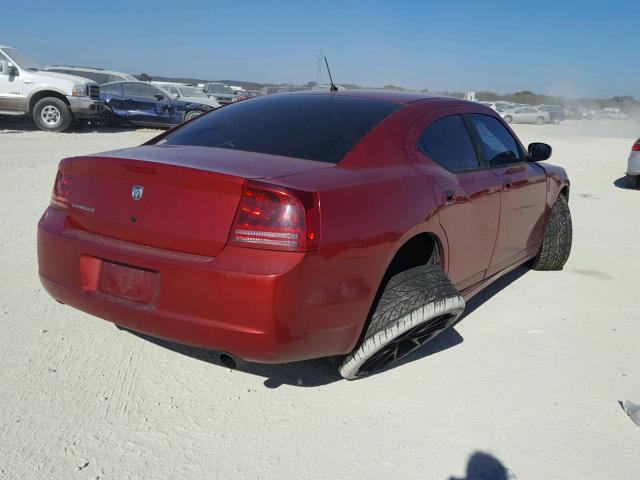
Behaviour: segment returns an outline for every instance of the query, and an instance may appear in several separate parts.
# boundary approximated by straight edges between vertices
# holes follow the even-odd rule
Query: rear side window
[[[462,118],[458,115],[452,115],[438,120],[429,125],[420,138],[417,146],[423,153],[448,170],[455,172],[479,168],[480,165],[472,142]]]
[[[50,71],[53,71],[66,74],[84,78],[94,81],[99,84],[106,83],[107,76],[104,74],[96,72],[90,72],[79,70],[50,69]]]
[[[90,79],[100,84],[102,84],[107,83],[108,79],[108,75],[104,74],[105,73],[89,72],[79,72],[75,74]]]
[[[316,95],[283,95],[256,98],[230,105],[210,113],[177,129],[158,143],[173,145],[188,145],[223,148],[278,155],[332,163],[337,163],[376,125],[401,106],[394,103],[344,96]]]
[[[524,157],[516,141],[506,128],[495,118],[487,115],[477,114],[470,114],[469,117],[480,138],[485,157],[490,166],[496,166],[520,162]]]

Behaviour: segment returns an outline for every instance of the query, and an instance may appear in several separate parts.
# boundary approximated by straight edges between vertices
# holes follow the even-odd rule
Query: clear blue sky
[[[13,1],[2,17],[0,43],[20,48],[39,62],[96,66],[134,73],[255,81],[299,83],[316,80],[319,49],[329,57],[336,82],[374,86],[391,84],[435,90],[492,90],[503,93],[524,89],[568,96],[594,96],[633,95],[640,99],[640,0],[616,1],[450,1],[376,1],[360,2],[317,0],[312,2],[263,0],[258,2],[240,0],[210,1],[91,1],[65,0],[33,1]]]

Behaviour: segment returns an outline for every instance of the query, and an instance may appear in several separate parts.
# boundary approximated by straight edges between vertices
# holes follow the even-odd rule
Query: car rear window
[[[186,124],[161,140],[158,144],[202,146],[233,149],[333,163],[337,163],[375,126],[390,114],[403,106],[395,103],[343,96],[319,95],[274,95],[244,101],[224,107]]]

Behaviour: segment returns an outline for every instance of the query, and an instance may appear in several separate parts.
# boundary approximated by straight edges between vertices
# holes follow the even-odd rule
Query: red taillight
[[[60,165],[55,181],[51,198],[51,205],[59,208],[66,209],[68,208],[71,185],[71,173],[62,169],[64,165],[64,160]]]
[[[316,250],[319,245],[319,205],[317,193],[299,191],[283,187],[252,181],[247,181],[244,186],[231,234],[230,243],[239,246],[266,249],[292,251],[305,251]]]
[[[638,139],[634,144],[632,147],[632,151],[640,151],[640,139]]]

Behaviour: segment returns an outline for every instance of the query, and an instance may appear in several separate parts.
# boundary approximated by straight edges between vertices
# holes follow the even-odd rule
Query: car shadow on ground
[[[632,176],[626,175],[619,178],[613,182],[613,185],[619,188],[623,189],[632,190],[636,190],[640,191],[640,176]]]
[[[338,374],[335,365],[329,358],[318,359],[282,364],[260,364],[238,360],[236,370],[265,378],[264,386],[268,388],[277,388],[283,385],[287,385],[303,387],[316,387],[343,380]],[[463,342],[463,338],[453,326],[427,344],[412,353],[381,374],[385,374],[390,370],[456,346]],[[221,359],[220,352],[187,346],[156,338],[134,331],[123,329],[140,338],[177,353],[224,368],[228,368]],[[479,308],[487,301],[526,273],[529,269],[522,266],[502,277],[468,301],[464,313],[457,323],[465,319]]]
[[[0,134],[11,134],[25,132],[40,131],[31,118],[18,117],[18,118],[5,117],[0,119]],[[90,125],[73,125],[66,131],[60,133],[73,133],[77,134],[92,133],[115,133],[133,131],[139,129],[134,126],[129,126],[97,127]],[[161,132],[166,129],[147,127],[140,127],[145,129],[149,128]]]
[[[464,478],[450,477],[449,480],[516,480],[515,474],[507,468],[495,457],[489,454],[478,451],[472,454],[469,458],[466,471],[466,475]]]

